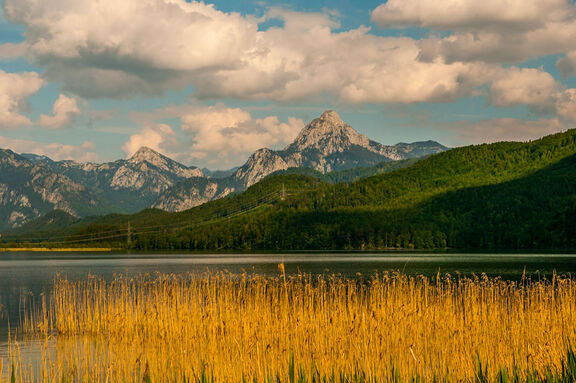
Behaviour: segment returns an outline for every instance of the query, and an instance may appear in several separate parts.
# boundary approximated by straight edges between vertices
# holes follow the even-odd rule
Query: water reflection
[[[484,273],[490,276],[499,276],[505,279],[519,279],[524,272],[536,279],[556,272],[560,274],[571,274],[576,272],[576,256],[563,254],[423,254],[410,253],[360,254],[229,254],[223,255],[129,254],[19,253],[15,254],[3,253],[0,257],[0,304],[2,311],[0,318],[0,343],[6,342],[8,324],[17,325],[26,306],[41,298],[41,294],[48,292],[58,274],[74,280],[84,278],[91,274],[109,279],[118,273],[130,275],[159,272],[166,273],[181,273],[211,271],[223,271],[267,275],[277,275],[279,262],[284,262],[287,274],[305,273],[318,274],[339,274],[354,278],[358,273],[365,276],[384,271],[398,271],[410,274],[434,275],[438,272],[467,275]]]

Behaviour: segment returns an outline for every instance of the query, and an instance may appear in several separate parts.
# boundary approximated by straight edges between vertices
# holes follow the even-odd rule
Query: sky
[[[307,123],[332,108],[355,129],[383,145],[432,139],[450,147],[506,140],[530,140],[576,126],[576,8],[572,0],[387,0],[244,1],[236,0],[195,1],[173,0],[0,0],[0,148],[45,155],[55,159],[101,162],[128,157],[145,145],[188,165],[222,170],[243,164],[250,154],[261,147],[280,149],[290,143]]]

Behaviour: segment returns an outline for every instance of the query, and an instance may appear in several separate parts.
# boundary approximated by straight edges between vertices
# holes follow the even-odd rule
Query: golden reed
[[[205,274],[140,276],[136,278],[118,277],[111,281],[95,278],[79,281],[57,280],[53,293],[42,309],[33,311],[20,328],[29,339],[45,345],[39,367],[28,367],[17,358],[15,381],[167,382],[198,381],[234,382],[249,381],[293,381],[299,377],[329,381],[408,381],[416,377],[421,381],[476,381],[480,370],[493,380],[503,367],[525,378],[528,372],[541,375],[560,372],[567,348],[576,340],[576,280],[554,276],[551,280],[512,282],[486,278],[414,277],[398,274],[377,275],[365,280],[304,275],[276,278],[219,273]],[[4,364],[0,369],[9,370],[11,366]]]

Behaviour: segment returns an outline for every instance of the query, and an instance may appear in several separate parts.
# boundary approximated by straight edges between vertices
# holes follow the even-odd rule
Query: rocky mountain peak
[[[202,171],[195,167],[188,167],[176,161],[171,159],[156,151],[143,145],[127,162],[129,164],[136,165],[138,173],[147,167],[146,163],[152,165],[161,170],[183,178],[203,176]],[[126,169],[122,166],[117,173],[122,175],[126,179],[125,175]],[[135,170],[132,168],[131,172]]]
[[[129,160],[133,162],[140,162],[147,161],[151,163],[159,162],[157,160],[161,160],[165,157],[158,152],[146,146],[142,146],[131,156]]]
[[[357,132],[349,125],[342,121],[338,114],[332,110],[327,110],[320,117],[314,120],[301,131],[295,141],[286,149],[293,152],[300,152],[307,149],[313,149],[317,150],[325,155],[345,150],[353,145],[365,147],[369,146],[370,140],[365,136]]]
[[[336,111],[332,110],[328,110],[324,112],[323,113],[318,120],[320,120],[324,121],[326,123],[333,125],[344,125],[344,123],[339,116]]]

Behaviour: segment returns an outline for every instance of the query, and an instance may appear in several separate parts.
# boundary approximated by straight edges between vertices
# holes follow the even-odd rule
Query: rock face
[[[241,184],[247,187],[257,182],[266,176],[274,172],[292,167],[307,167],[325,173],[333,171],[362,166],[370,166],[385,161],[400,160],[418,157],[443,151],[448,149],[435,141],[418,142],[410,144],[401,143],[390,147],[371,140],[356,131],[349,125],[343,122],[335,111],[330,110],[325,112],[318,118],[314,120],[301,131],[294,142],[281,151],[272,151],[268,149],[261,149],[251,156],[247,163],[237,170],[232,176]]]
[[[381,162],[413,158],[440,152],[448,149],[434,141],[418,142],[409,144],[401,143],[391,146],[382,145],[367,138],[342,121],[335,111],[326,111],[302,130],[294,141],[283,150],[276,151],[264,148],[255,152],[243,166],[229,171],[204,173],[201,169],[183,165],[147,147],[142,147],[129,159],[99,164],[70,161],[54,161],[47,157],[33,154],[16,154],[8,150],[0,150],[0,228],[18,226],[51,210],[59,209],[76,216],[114,212],[123,213],[133,213],[148,207],[152,207],[170,211],[182,211],[229,194],[244,190],[272,173],[294,167],[305,167],[314,169],[323,173],[361,166],[370,166]]]
[[[193,177],[179,183],[160,196],[151,207],[169,211],[183,211],[210,201],[216,199],[224,197],[235,191],[236,187],[228,182],[231,180],[213,179],[202,177]]]
[[[391,146],[382,145],[357,132],[349,125],[343,122],[335,111],[330,110],[325,112],[302,130],[294,141],[283,150],[275,151],[266,148],[260,149],[250,156],[247,162],[228,177],[210,180],[216,190],[226,190],[227,194],[234,191],[241,191],[254,184],[272,173],[294,167],[308,167],[323,173],[362,166],[371,166],[386,161],[400,160],[419,157],[444,151],[449,149],[434,141],[418,142],[409,144],[401,143]],[[206,187],[205,182],[191,179],[170,189],[153,204],[154,207],[171,211],[180,211],[196,206],[207,201],[210,193],[203,192]]]
[[[109,203],[113,212],[134,213],[150,206],[158,196],[179,182],[191,177],[202,177],[204,173],[198,168],[185,166],[147,147],[142,147],[129,159],[100,164],[90,163],[82,163],[74,161],[52,161],[48,159],[40,159],[38,162],[82,185]]]
[[[0,150],[0,230],[17,227],[30,220],[55,209],[59,209],[75,216],[80,216],[100,213],[107,210],[107,204],[82,185],[61,174],[57,173],[42,163],[37,163],[28,159],[9,150]]]
[[[134,213],[147,208],[163,193],[180,182],[189,179],[205,179],[200,168],[185,166],[147,147],[142,147],[129,159],[105,163],[84,163],[73,161],[54,161],[47,157],[33,154],[18,155],[8,150],[1,151],[0,166],[0,217],[5,224],[0,223],[0,228],[11,228],[19,226],[52,210],[59,209],[78,217],[89,215],[111,213]],[[226,189],[213,191],[207,187],[198,191],[197,204],[222,196],[231,191]],[[190,203],[189,199],[181,203],[162,205],[171,210],[177,210],[186,203]]]

